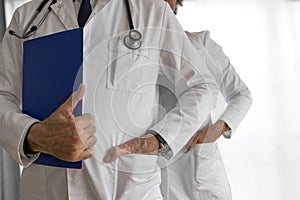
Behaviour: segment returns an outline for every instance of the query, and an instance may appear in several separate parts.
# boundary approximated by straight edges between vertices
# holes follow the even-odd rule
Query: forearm
[[[4,82],[0,87],[0,131],[2,134],[0,139],[0,143],[3,148],[21,165],[25,167],[32,163],[35,157],[27,158],[23,150],[24,143],[26,134],[31,126],[39,120],[34,119],[27,115],[23,114],[20,108],[20,100],[17,96],[15,91],[13,94],[12,90],[6,91]],[[5,81],[4,77],[0,82]]]
[[[213,124],[203,128],[197,131],[195,135],[192,137],[192,141],[191,142],[186,149],[185,152],[188,152],[196,146],[194,145],[205,143],[211,143],[216,141],[220,136],[224,134],[224,132],[228,130],[228,126],[224,121],[220,120],[219,120]]]
[[[109,163],[114,161],[120,157],[121,156],[127,154],[139,154],[152,155],[156,155],[158,154],[159,146],[159,142],[156,138],[156,137],[151,134],[146,134],[145,136],[137,138],[135,138],[127,142],[117,146],[111,148],[106,155],[103,160],[105,162]]]
[[[27,158],[24,153],[23,150],[23,146],[25,137],[28,130],[30,126],[38,121],[38,120],[34,119],[29,116],[25,115],[14,109],[9,110],[4,113],[2,113],[2,109],[1,107],[0,122],[0,128],[1,136],[0,143],[3,148],[21,165],[26,167],[32,163],[36,157]],[[5,108],[5,104],[0,104],[4,106]]]
[[[19,17],[15,14],[10,25],[7,29],[0,46],[0,119],[0,133],[1,131],[0,145],[21,165],[26,167],[33,161],[34,157],[29,159],[24,156],[23,149],[24,138],[30,126],[39,120],[34,119],[27,115],[23,114],[20,108],[22,96],[22,43],[24,42],[9,35],[8,30],[12,29],[14,30],[18,29],[18,21]]]
[[[169,147],[170,147],[171,151],[168,155],[167,159],[169,159],[180,151],[186,144],[195,133],[199,127],[207,118],[214,106],[214,101],[212,95],[216,89],[209,90],[208,88],[203,87],[201,85],[191,88],[190,90],[185,92],[178,100],[177,105],[158,123],[150,129],[160,134],[161,137],[165,140]]]
[[[227,123],[222,120],[217,120],[219,121],[215,122],[215,124],[220,124],[221,129],[220,133],[220,137],[227,129],[228,131],[229,125],[228,127]]]
[[[127,154],[157,154],[158,152],[159,147],[159,143],[155,136],[154,136],[151,134],[150,134],[145,135],[145,136],[133,139],[125,143],[118,146],[119,147],[124,150],[125,150]]]
[[[250,91],[247,88],[242,91],[238,92],[235,96],[230,99],[227,100],[228,105],[227,105],[226,109],[223,114],[219,117],[219,120],[226,122],[232,132],[234,132],[247,113],[251,106],[253,101],[251,95]]]

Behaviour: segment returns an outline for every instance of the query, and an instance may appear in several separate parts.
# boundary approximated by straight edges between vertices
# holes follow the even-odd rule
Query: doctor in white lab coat
[[[218,147],[216,140],[222,135],[226,138],[231,138],[232,134],[236,129],[248,111],[252,103],[251,93],[234,68],[220,46],[210,38],[210,33],[207,31],[191,33],[187,31],[187,35],[198,52],[198,56],[205,59],[205,63],[209,70],[215,79],[221,94],[227,102],[226,110],[222,114],[215,123],[211,123],[211,117],[208,117],[205,123],[200,126],[198,131],[182,151],[182,154],[179,154],[173,159],[164,164],[162,171],[162,183],[161,187],[165,199],[172,200],[231,200],[231,192],[224,165]],[[169,110],[177,103],[170,101],[176,99],[170,90],[165,87],[161,87],[160,92],[163,96],[160,103],[165,109]],[[172,8],[175,10],[176,4],[182,4],[181,0],[170,0]]]
[[[50,200],[73,199],[162,199],[160,188],[161,179],[160,168],[156,165],[157,152],[168,159],[174,157],[183,147],[207,117],[214,104],[215,82],[201,59],[197,59],[196,52],[173,15],[168,4],[159,0],[130,0],[133,22],[143,35],[141,49],[134,51],[128,50],[122,42],[129,29],[124,1],[115,0],[105,0],[91,1],[93,10],[89,20],[84,29],[84,78],[83,82],[86,87],[82,86],[48,118],[41,122],[22,113],[20,109],[22,102],[22,45],[24,41],[9,34],[8,30],[13,30],[17,33],[22,33],[28,21],[40,3],[40,0],[33,0],[17,9],[1,44],[0,51],[0,143],[24,169],[21,178],[21,199],[29,200],[52,199]],[[30,39],[78,27],[77,18],[80,1],[58,0],[51,6],[52,10],[42,25]],[[152,109],[158,103],[157,84],[168,85],[173,88],[179,103],[160,121],[154,124]],[[48,153],[67,161],[84,160],[82,170],[57,168],[32,164],[40,152]],[[84,97],[83,110],[85,114],[75,118],[71,109]],[[192,66],[204,66],[199,69]],[[158,134],[161,140],[156,139]]]

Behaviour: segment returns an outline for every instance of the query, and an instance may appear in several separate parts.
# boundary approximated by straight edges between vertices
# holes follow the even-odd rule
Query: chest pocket
[[[141,49],[135,50],[131,50],[126,47],[123,42],[123,37],[119,36],[111,39],[108,44],[109,56],[107,71],[107,78],[106,85],[108,89],[112,89],[124,92],[136,93],[147,94],[153,87],[157,77],[158,71],[154,65],[150,63],[150,50],[146,48],[142,45]]]

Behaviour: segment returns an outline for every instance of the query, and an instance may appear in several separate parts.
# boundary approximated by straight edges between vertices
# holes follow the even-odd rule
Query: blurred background
[[[184,0],[183,5],[178,11],[178,18],[185,30],[196,31],[209,30],[213,39],[222,46],[224,51],[230,59],[236,70],[251,90],[254,101],[250,111],[233,136],[231,140],[220,138],[219,143],[231,185],[234,200],[300,200],[300,149],[300,106],[300,0]],[[9,24],[13,11],[26,0],[1,0],[0,11],[0,25]],[[220,97],[218,103],[219,107],[214,113],[215,119],[225,107],[224,100]],[[5,21],[3,15],[4,13],[3,6],[5,6]],[[5,186],[2,182],[2,193]]]
[[[220,139],[219,143],[231,185],[234,200],[299,200],[300,192],[299,188],[300,184],[300,133],[300,46],[300,1],[273,0],[185,0],[183,7],[179,8],[178,17],[184,29],[191,31],[209,30],[213,39],[222,46],[224,51],[231,60],[237,71],[251,90],[254,101],[250,111],[233,136],[231,140]],[[215,114],[219,113],[226,105],[219,100],[219,108]]]

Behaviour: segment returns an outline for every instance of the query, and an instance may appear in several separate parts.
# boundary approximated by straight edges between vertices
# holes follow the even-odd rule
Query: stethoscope
[[[48,14],[52,11],[51,6],[57,2],[57,0],[52,0],[45,13],[37,25],[32,25],[37,16],[39,15],[45,6],[50,0],[43,0],[25,27],[24,31],[23,31],[22,35],[17,34],[14,30],[9,30],[9,34],[10,34],[18,38],[23,39],[29,38],[31,36],[37,31],[47,18]],[[141,47],[142,41],[141,43],[142,36],[141,32],[140,32],[134,28],[129,2],[129,0],[124,0],[125,2],[126,9],[129,26],[130,29],[128,35],[125,36],[123,40],[124,44],[128,49],[135,50],[139,49]]]
[[[45,13],[41,19],[38,23],[37,25],[33,25],[32,26],[33,22],[43,9],[45,6],[49,1],[50,0],[43,0],[42,2],[36,10],[35,12],[25,27],[23,32],[22,35],[19,35],[14,32],[16,31],[10,30],[9,29],[9,34],[10,34],[17,37],[17,38],[24,39],[28,38],[34,34],[44,22],[46,19],[49,13],[52,11],[51,6],[52,5],[55,3],[56,3],[57,0],[52,0],[52,1],[48,7],[47,11]]]
[[[135,50],[140,48],[142,43],[141,41],[142,37],[142,36],[141,32],[140,32],[134,28],[134,26],[131,13],[129,2],[128,0],[124,0],[125,2],[127,14],[128,21],[130,30],[127,36],[125,36],[123,40],[124,44],[128,49]]]

